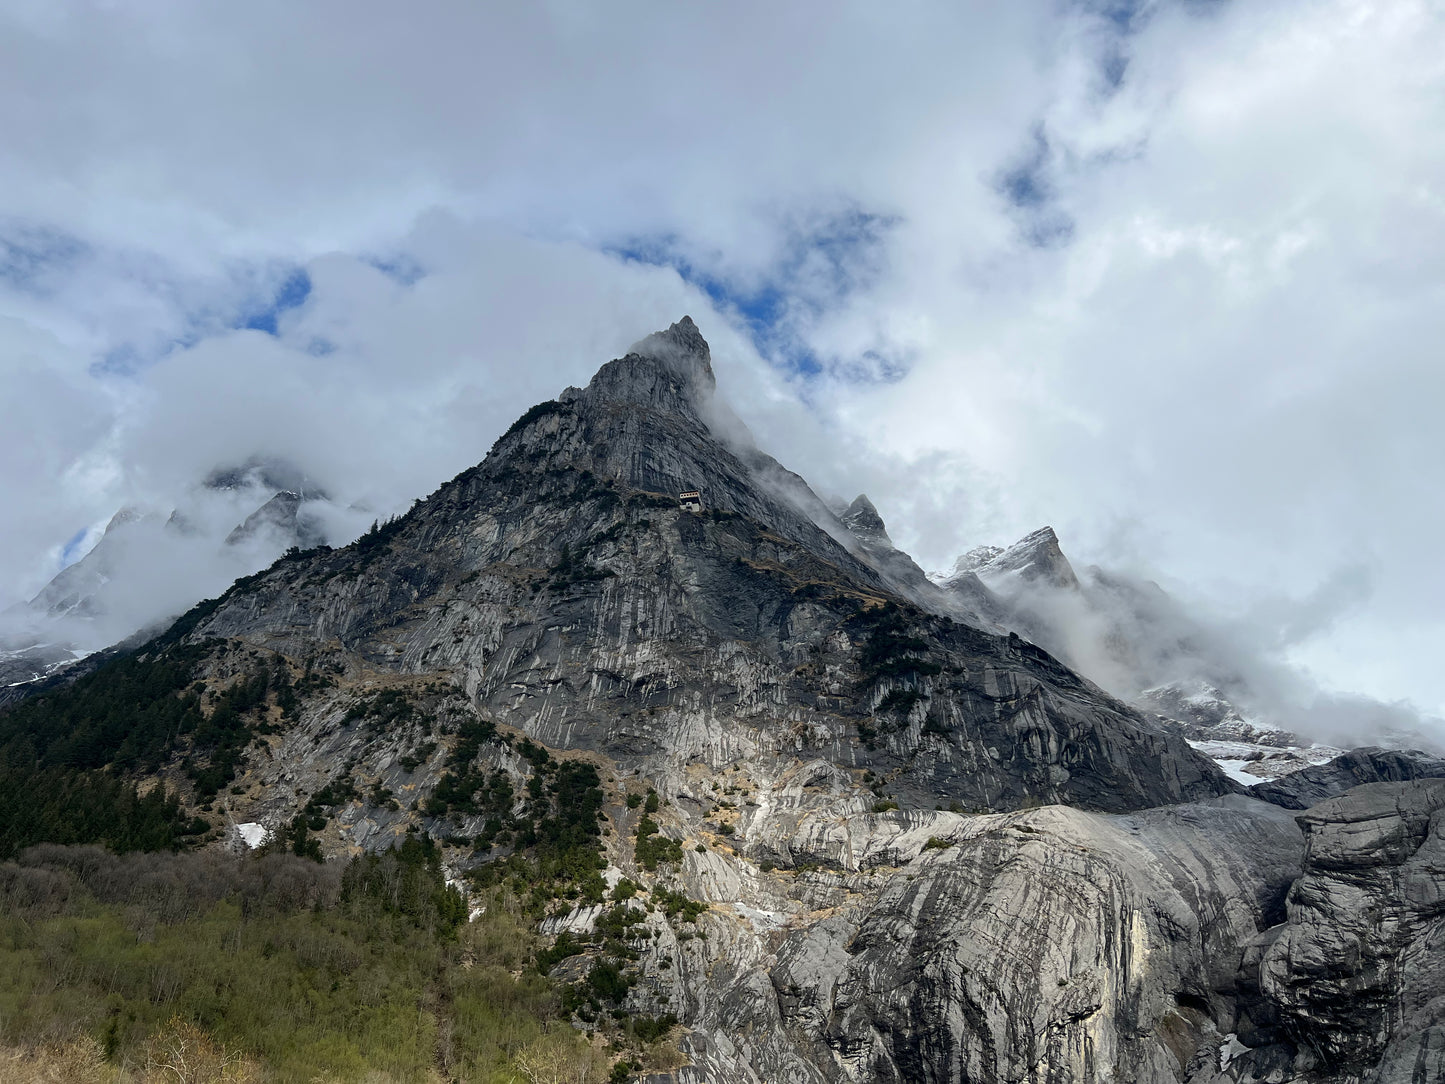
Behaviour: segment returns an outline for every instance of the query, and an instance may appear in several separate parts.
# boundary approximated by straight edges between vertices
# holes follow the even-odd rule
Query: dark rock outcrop
[[[1324,764],[1312,766],[1248,788],[1252,796],[1288,809],[1301,810],[1309,809],[1326,800],[1340,796],[1359,785],[1378,782],[1396,782],[1445,777],[1445,761],[1418,751],[1404,751],[1365,747],[1348,751]]]

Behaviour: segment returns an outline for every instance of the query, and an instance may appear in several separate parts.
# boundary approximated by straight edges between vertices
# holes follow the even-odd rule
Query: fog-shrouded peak
[[[292,492],[302,499],[326,498],[326,494],[322,486],[303,469],[291,461],[279,457],[256,454],[237,464],[219,466],[210,471],[203,480],[202,486],[207,489],[221,491],[241,490],[251,487],[279,492]]]
[[[973,548],[958,557],[949,571],[945,573],[933,573],[934,577],[941,580],[951,579],[966,574],[976,574],[979,569],[1004,552],[1004,547],[989,545],[981,545]]]
[[[268,532],[273,536],[274,542],[283,546],[295,545],[301,549],[323,544],[326,540],[325,527],[303,509],[305,499],[302,494],[292,490],[284,490],[277,493],[229,533],[224,541],[227,546],[235,546],[251,541]]]
[[[1010,582],[1029,584],[1040,582],[1053,587],[1077,589],[1080,584],[1071,565],[1062,551],[1057,535],[1052,527],[1045,526],[1028,534],[1010,546],[979,545],[960,555],[948,573],[932,575],[937,581],[945,582],[972,574],[994,587],[1008,592]]]
[[[716,389],[716,381],[712,367],[710,348],[691,318],[685,316],[665,330],[656,332],[635,343],[624,356],[607,363],[598,370],[584,391],[569,387],[559,398],[565,402],[582,396],[630,402],[660,410],[701,415],[707,411]]]
[[[96,545],[81,559],[61,570],[28,604],[31,611],[52,617],[85,616],[93,612],[96,594],[118,573],[129,538],[137,526],[153,518],[141,510],[131,507],[123,507],[112,516]]]
[[[892,545],[883,520],[876,508],[867,496],[859,494],[840,516],[842,521],[856,536],[865,541]]]
[[[60,571],[34,597],[0,614],[1,675],[6,686],[24,683],[74,659],[166,622],[201,598],[218,593],[237,577],[256,571],[290,548],[308,549],[355,533],[359,517],[337,507],[308,471],[284,457],[256,454],[199,473],[170,509],[123,506],[110,519],[93,545]]]
[[[628,352],[648,356],[669,358],[679,356],[699,359],[710,367],[711,354],[709,345],[690,316],[684,315],[681,319],[664,330],[652,333],[632,346]]]
[[[978,568],[979,576],[988,583],[1011,575],[1028,582],[1041,580],[1058,587],[1078,588],[1078,580],[1071,565],[1063,553],[1053,527],[1046,526],[1028,534]]]

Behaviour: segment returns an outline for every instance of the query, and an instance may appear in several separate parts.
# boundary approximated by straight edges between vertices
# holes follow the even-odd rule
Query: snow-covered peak
[[[1027,535],[1007,548],[989,545],[977,546],[958,557],[950,572],[929,574],[935,582],[943,584],[972,573],[991,587],[1005,585],[1008,577],[1023,580],[1026,584],[1078,589],[1079,583],[1072,567],[1060,548],[1057,536],[1052,527],[1046,526]]]

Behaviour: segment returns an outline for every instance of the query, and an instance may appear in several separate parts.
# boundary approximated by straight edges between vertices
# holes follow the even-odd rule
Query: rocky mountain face
[[[1419,751],[1404,751],[1365,747],[1344,753],[1322,764],[1312,766],[1251,787],[1249,792],[1257,797],[1288,809],[1305,810],[1325,801],[1340,796],[1363,784],[1382,782],[1402,782],[1445,777],[1445,761]]]
[[[346,548],[297,551],[196,608],[139,654],[174,667],[213,746],[180,745],[156,773],[169,784],[214,802],[237,848],[271,833],[314,831],[325,854],[382,849],[415,829],[442,840],[448,868],[481,884],[557,824],[526,819],[535,803],[562,802],[595,769],[600,885],[538,895],[548,962],[579,1027],[605,1027],[610,1013],[674,1017],[681,1064],[656,1083],[980,1082],[1386,1082],[1435,1079],[1445,1018],[1440,986],[1442,792],[1433,781],[1370,783],[1301,813],[1247,794],[1172,728],[1112,697],[1025,637],[1000,631],[981,610],[1004,605],[1002,583],[1079,583],[1049,530],[932,583],[896,548],[866,497],[836,515],[803,481],[760,451],[717,398],[708,344],[686,318],[519,419],[481,463]],[[677,495],[696,490],[702,510],[683,509]]]
[[[945,584],[936,584],[909,555],[895,547],[876,508],[866,495],[860,495],[838,514],[851,536],[851,548],[876,570],[890,589],[925,609],[982,629],[998,632],[1008,631],[1004,626],[1005,610],[996,596],[974,575],[967,573],[958,574]]]
[[[1258,982],[1258,999],[1248,1013],[1260,1030],[1239,1036],[1253,1041],[1250,1049],[1230,1049],[1239,1061],[1209,1080],[1369,1081],[1373,1084],[1416,1084],[1445,1078],[1445,808],[1445,779],[1364,784],[1315,806],[1298,819],[1307,834],[1304,870],[1286,896],[1286,921],[1254,942],[1244,959]]]
[[[687,764],[719,768],[750,756],[814,759],[884,778],[900,801],[997,809],[1055,800],[1091,809],[1123,810],[1230,792],[1231,786],[1186,744],[1092,687],[1031,644],[977,630],[923,610],[890,592],[885,575],[847,547],[842,524],[814,519],[823,502],[794,503],[780,466],[753,448],[727,448],[706,421],[715,389],[706,345],[688,321],[602,368],[586,390],[572,389],[530,411],[481,464],[429,497],[367,548],[320,554],[273,570],[198,622],[191,638],[241,638],[294,656],[334,646],[354,661],[404,674],[445,673],[464,688],[478,709],[552,747],[604,751],[678,788]],[[700,490],[704,513],[679,511],[677,493]]]

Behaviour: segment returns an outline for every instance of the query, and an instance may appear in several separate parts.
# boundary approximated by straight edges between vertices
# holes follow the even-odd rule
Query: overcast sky
[[[1438,0],[1204,0],[901,4],[375,3],[355,0],[230,4],[0,0],[0,607],[35,593],[120,505],[170,508],[213,467],[258,454],[289,456],[345,500],[397,509],[472,463],[524,407],[577,382],[639,337],[690,312],[713,345],[720,386],[766,447],[831,497],[870,493],[896,540],[927,568],[1052,523],[1074,561],[1142,570],[1199,607],[1246,622],[1323,686],[1445,712],[1445,509],[1439,480],[1445,457],[1445,12]]]

